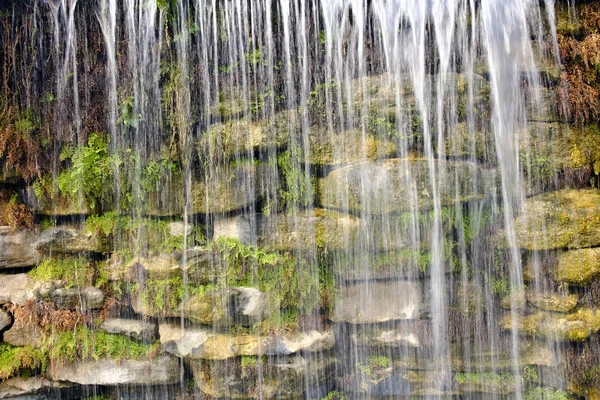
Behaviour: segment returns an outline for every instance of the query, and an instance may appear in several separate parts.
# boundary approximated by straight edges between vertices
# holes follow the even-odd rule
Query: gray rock
[[[0,292],[0,305],[8,303],[19,304],[34,298],[34,293],[31,289],[32,284],[31,279],[27,274],[23,273],[22,274],[0,275],[0,288],[3,288]]]
[[[42,232],[38,240],[35,244],[35,248],[39,251],[45,252],[64,253],[69,253],[92,252],[101,253],[106,250],[104,245],[99,237],[89,232],[85,232],[78,229],[67,227],[53,227]]]
[[[161,385],[178,383],[180,378],[180,363],[178,359],[166,356],[150,360],[120,360],[102,359],[98,360],[74,362],[61,364],[53,362],[48,369],[47,375],[51,380],[77,383],[83,385],[118,385],[123,384],[146,385]]]
[[[194,359],[225,360],[241,356],[251,356],[268,355],[281,356],[293,354],[301,351],[306,352],[318,352],[332,348],[334,344],[334,337],[333,332],[329,331],[320,332],[316,330],[276,336],[236,335],[221,333],[217,333],[210,329],[194,327],[183,329],[178,325],[161,324],[159,328],[160,340],[164,350],[179,357]]]
[[[139,320],[135,320],[117,318],[109,319],[102,322],[99,328],[109,333],[126,335],[138,340],[146,342],[153,340],[156,336],[156,326],[150,322]]]
[[[340,292],[331,319],[336,322],[347,322],[355,324],[375,323],[396,320],[404,320],[419,319],[423,309],[423,296],[421,283],[409,281],[397,281],[395,282],[366,282],[353,285],[345,285]]]
[[[27,267],[37,265],[40,260],[40,254],[34,249],[33,245],[37,239],[37,235],[32,231],[27,229],[13,230],[5,226],[0,226],[0,269],[7,268]]]
[[[32,395],[46,388],[65,388],[71,386],[68,384],[52,381],[39,376],[35,376],[30,378],[14,377],[6,380],[0,383],[0,399],[10,398],[13,399],[36,399],[39,397],[27,395]]]
[[[7,312],[2,309],[0,309],[0,331],[4,330],[7,327],[11,324],[12,320],[12,318],[8,312]]]
[[[40,295],[44,292],[44,297],[49,296],[50,300],[59,308],[73,310],[80,307],[84,309],[95,309],[102,308],[104,301],[104,294],[100,289],[93,287],[86,287],[81,289],[75,288],[56,287],[52,288],[45,285],[43,291],[39,291]],[[50,293],[45,294],[46,290]]]
[[[4,341],[14,346],[28,346],[37,347],[41,345],[44,338],[44,334],[40,328],[37,325],[29,323],[29,321],[19,321],[17,320],[9,330],[3,333]]]
[[[99,289],[95,287],[86,287],[81,290],[82,307],[85,309],[98,309],[103,307],[104,303],[104,296],[103,292]]]
[[[80,295],[78,290],[74,288],[57,288],[51,292],[50,296],[51,300],[57,308],[68,309],[76,309],[80,303]]]
[[[170,235],[173,236],[180,236],[178,237],[189,235],[192,231],[193,226],[190,224],[187,225],[187,231],[186,228],[186,224],[182,221],[175,221],[177,222],[172,222],[167,225],[168,230]]]
[[[242,215],[237,217],[222,219],[217,219],[214,224],[214,238],[230,238],[235,239],[247,245],[251,245],[256,243],[256,236],[254,227],[255,225],[250,217]]]

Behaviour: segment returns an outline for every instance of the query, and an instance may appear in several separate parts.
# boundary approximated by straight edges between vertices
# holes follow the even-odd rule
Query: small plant
[[[26,375],[34,370],[45,371],[48,361],[43,351],[29,346],[21,347],[16,347],[6,343],[0,343],[0,381],[4,380],[17,375]]]
[[[339,391],[331,391],[321,400],[347,400],[348,398],[343,392]]]
[[[104,267],[106,265],[101,262],[91,262],[83,257],[74,257],[60,258],[50,257],[43,260],[39,265],[28,273],[34,280],[45,281],[59,280],[67,282],[67,287],[82,287],[87,285],[94,284],[99,287],[106,285],[108,282],[108,273]]]

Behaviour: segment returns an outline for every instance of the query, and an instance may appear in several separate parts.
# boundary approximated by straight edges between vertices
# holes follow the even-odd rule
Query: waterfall
[[[566,273],[550,275],[547,269],[595,259],[596,238],[594,174],[573,184],[564,177],[584,167],[559,157],[564,132],[579,129],[559,112],[560,78],[563,27],[557,25],[563,5],[550,0],[236,0],[33,0],[19,4],[1,5],[0,20],[9,36],[0,37],[3,87],[0,106],[23,110],[13,125],[19,133],[28,113],[35,116],[26,136],[40,135],[34,172],[20,178],[5,184],[31,212],[36,251],[30,260],[1,276],[31,280],[32,303],[77,321],[69,330],[39,323],[43,338],[36,345],[46,358],[30,370],[52,382],[71,382],[40,389],[51,398],[286,398],[358,399],[377,398],[562,399],[576,391],[568,361],[593,345],[600,318],[587,302],[596,287]],[[29,309],[12,298],[0,303],[13,304],[11,321]],[[62,331],[71,331],[73,355],[60,347]],[[589,220],[589,229],[571,232],[567,225]],[[101,350],[100,342],[110,349],[119,342],[132,351]],[[3,340],[17,349],[29,344],[14,345],[8,327]],[[103,298],[98,307],[92,306],[94,293]],[[77,295],[71,304],[64,300],[71,291]],[[85,373],[89,364],[100,372]]]

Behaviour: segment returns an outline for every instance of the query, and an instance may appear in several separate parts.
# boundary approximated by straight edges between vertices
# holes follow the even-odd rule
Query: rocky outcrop
[[[250,245],[256,244],[256,220],[251,218],[250,216],[243,215],[230,218],[216,219],[213,228],[213,239],[224,238],[235,239],[244,244]]]
[[[16,320],[12,327],[8,331],[4,332],[4,341],[14,346],[28,346],[37,347],[41,345],[45,337],[44,332],[35,324],[30,323],[30,321],[26,321]]]
[[[36,235],[33,231],[26,229],[12,230],[8,227],[0,227],[0,270],[4,268],[9,268],[28,267],[37,265],[40,260],[40,254],[34,249],[33,244],[36,240]]]
[[[325,208],[340,209],[358,213],[382,214],[394,212],[427,210],[433,208],[434,202],[430,164],[435,170],[435,179],[441,206],[451,205],[473,199],[480,199],[489,194],[490,188],[485,189],[484,182],[488,182],[492,172],[483,170],[477,164],[465,162],[454,162],[438,160],[416,159],[396,159],[372,163],[361,163],[334,170],[318,182],[318,203]]]
[[[8,303],[19,304],[34,298],[35,297],[34,292],[30,288],[32,284],[32,280],[27,274],[21,273],[22,274],[0,275],[0,288],[3,288],[0,292],[0,305]]]
[[[141,360],[116,360],[106,359],[61,363],[52,363],[49,367],[46,374],[50,380],[75,383],[83,385],[167,385],[179,382],[180,376],[180,363],[178,359],[166,356],[162,356],[155,359]]]
[[[150,342],[156,338],[157,329],[155,324],[153,323],[141,320],[135,320],[119,318],[111,318],[104,321],[100,324],[99,329],[106,331],[108,333],[125,335],[137,340],[144,342]]]
[[[540,250],[566,248],[576,249],[600,246],[600,191],[593,189],[589,190],[564,190],[540,195],[526,200],[523,213],[515,219],[515,229],[519,244],[522,248],[530,250]]]
[[[166,351],[178,357],[183,357],[192,359],[223,360],[241,356],[281,356],[293,354],[301,351],[306,352],[318,352],[331,349],[334,344],[334,337],[331,331],[322,332],[316,331],[301,332],[293,334],[286,334],[278,336],[235,335],[220,333],[216,333],[210,329],[192,327],[183,329],[176,325],[161,324],[159,328],[161,344]]]
[[[96,253],[101,253],[106,250],[106,246],[98,236],[90,232],[70,227],[53,227],[42,232],[34,247],[39,251],[47,253],[79,253],[83,252]]]
[[[527,301],[535,307],[548,311],[555,312],[568,313],[576,308],[579,300],[579,296],[575,294],[561,294],[553,293],[527,292]]]
[[[328,357],[313,357],[296,355],[279,357],[268,363],[263,363],[261,359],[249,359],[205,362],[207,361],[197,361],[192,363],[192,369],[197,387],[204,393],[215,398],[243,399],[276,398],[294,398],[305,393],[307,390],[316,389],[329,379],[334,367],[334,360]],[[307,393],[306,397],[313,397]]]
[[[20,377],[14,377],[6,380],[0,383],[0,399],[8,398],[18,400],[41,400],[46,398],[45,396],[41,397],[34,396],[35,394],[45,389],[55,389],[66,388],[72,386],[67,383],[51,381],[40,376],[28,377],[30,378]]]
[[[422,289],[422,283],[407,281],[384,282],[377,282],[350,284],[343,286],[336,302],[331,319],[336,322],[347,322],[355,324],[376,323],[397,320],[419,319],[424,309]]]
[[[591,309],[582,308],[573,313],[564,315],[540,312],[524,316],[519,316],[513,321],[508,314],[502,322],[502,327],[506,330],[510,330],[514,327],[523,334],[529,336],[539,336],[566,341],[582,341],[587,339],[593,334],[597,333],[600,329],[600,311]]]

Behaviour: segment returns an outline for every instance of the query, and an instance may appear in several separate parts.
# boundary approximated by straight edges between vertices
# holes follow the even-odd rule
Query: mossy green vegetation
[[[46,353],[41,349],[37,349],[30,346],[16,347],[6,343],[0,343],[0,381],[7,379],[13,376],[27,376],[36,371],[44,371],[48,364],[48,359]]]
[[[51,257],[46,258],[36,267],[28,273],[35,280],[44,282],[47,281],[60,280],[66,282],[67,287],[82,287],[92,285],[98,287],[104,287],[108,282],[108,273],[104,262],[99,262],[91,261],[84,257],[66,257],[65,258]]]
[[[326,396],[320,400],[347,400],[348,398],[346,394],[340,391],[329,391]]]
[[[357,365],[359,370],[369,378],[372,379],[377,379],[381,372],[391,366],[391,362],[389,358],[385,356],[377,355],[371,355],[366,358],[365,362],[362,362]]]
[[[558,389],[550,388],[537,387],[530,390],[525,393],[524,400],[568,400],[571,398],[567,393],[563,391]]]
[[[454,380],[461,385],[477,385],[477,386],[493,392],[509,392],[514,389],[517,383],[517,380],[522,379],[512,374],[504,372],[503,373],[495,372],[456,372],[454,375]]]

